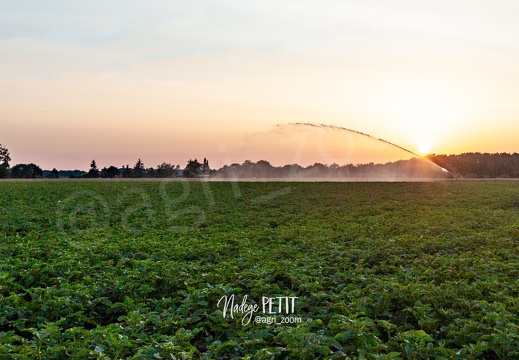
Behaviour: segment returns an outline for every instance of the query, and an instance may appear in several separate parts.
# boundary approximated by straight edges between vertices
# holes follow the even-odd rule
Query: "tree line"
[[[73,176],[73,177],[96,178],[158,178],[181,177],[193,178],[196,177],[209,176],[211,170],[209,165],[209,161],[205,158],[201,164],[195,157],[195,160],[189,160],[184,168],[181,168],[180,165],[174,165],[164,162],[155,168],[146,168],[143,162],[139,158],[133,168],[128,165],[118,168],[114,166],[105,167],[100,170],[98,168],[95,160],[92,160],[89,171],[79,176]]]
[[[181,177],[191,178],[198,177],[233,178],[362,178],[376,177],[383,178],[389,177],[396,178],[439,178],[447,175],[438,168],[443,167],[449,171],[451,175],[469,178],[519,178],[519,153],[464,153],[457,155],[429,155],[424,157],[440,167],[434,166],[430,163],[419,158],[415,158],[382,164],[369,163],[363,164],[330,165],[318,163],[305,167],[295,164],[280,166],[274,166],[265,160],[254,162],[247,160],[241,164],[237,163],[226,165],[219,169],[212,171],[206,158],[201,163],[196,159],[188,161],[185,167],[164,162],[154,168],[145,166],[140,158],[132,168],[128,165],[120,167],[113,166],[98,168],[95,159],[90,164],[90,169],[86,171],[74,170],[43,170],[35,164],[17,164],[11,168],[9,164],[11,160],[8,149],[0,143],[0,178],[61,178],[65,177],[74,178],[158,178]]]
[[[318,163],[305,167],[295,164],[279,167],[273,166],[267,161],[263,160],[256,162],[246,161],[242,164],[236,164],[226,165],[222,168],[212,172],[211,176],[226,178],[285,178],[290,177],[313,178],[366,178],[370,177],[387,178],[435,178],[454,177],[477,178],[519,178],[519,153],[481,153],[464,153],[457,155],[440,155],[432,154],[425,157],[428,161],[418,158],[378,164],[373,163],[340,165],[336,164],[329,165]],[[443,172],[440,167],[446,169],[448,173]],[[433,165],[429,161],[437,165]]]
[[[8,149],[0,143],[0,178],[23,178],[27,179],[34,178],[158,178],[181,177],[191,178],[209,176],[211,172],[209,162],[205,157],[201,163],[196,158],[188,161],[186,166],[182,168],[178,165],[174,165],[164,162],[156,167],[145,167],[144,163],[139,158],[133,168],[128,165],[120,167],[113,166],[98,168],[95,159],[90,163],[90,167],[88,171],[74,170],[58,170],[55,168],[51,170],[43,170],[37,165],[32,163],[28,164],[17,164],[11,168],[10,165],[11,158]]]
[[[369,163],[363,164],[353,164],[339,165],[334,163],[330,165],[319,163],[304,167],[298,164],[294,164],[281,166],[273,166],[268,161],[262,160],[257,162],[247,161],[241,164],[235,163],[230,165],[226,165],[220,169],[215,170],[211,173],[211,177],[224,178],[307,178],[311,179],[326,178],[378,178],[383,179],[392,178],[426,178],[445,177],[445,174],[438,168],[425,161],[415,158],[408,160],[403,160],[382,164]]]
[[[437,155],[433,154],[427,156],[428,159],[454,173],[467,178],[519,178],[519,153],[482,153],[476,152],[474,153],[463,153],[459,155]]]

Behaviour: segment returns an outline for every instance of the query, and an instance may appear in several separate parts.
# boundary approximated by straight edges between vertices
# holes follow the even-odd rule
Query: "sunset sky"
[[[0,142],[10,149],[13,164],[34,162],[44,169],[87,169],[93,158],[101,166],[134,164],[140,157],[148,168],[166,162],[183,165],[191,158],[208,158],[213,169],[227,163],[266,159],[275,165],[324,163],[376,162],[409,157],[407,153],[350,133],[285,124],[303,122],[341,126],[382,138],[417,153],[456,154],[466,152],[519,152],[519,5],[518,1],[444,0],[436,1],[394,0],[336,1],[325,0],[195,1],[149,0],[104,1],[47,0],[4,1],[0,11]]]

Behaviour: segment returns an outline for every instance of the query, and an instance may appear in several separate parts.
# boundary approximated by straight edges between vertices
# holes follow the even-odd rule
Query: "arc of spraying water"
[[[414,152],[403,147],[383,139],[379,138],[373,136],[359,131],[338,126],[334,125],[321,124],[305,123],[289,123],[289,125],[294,126],[307,126],[319,128],[327,128],[336,130],[345,131],[357,134],[376,140],[383,142],[391,146],[395,147],[413,155],[430,163],[444,172],[451,173],[448,170],[440,166],[429,159],[419,155]]]

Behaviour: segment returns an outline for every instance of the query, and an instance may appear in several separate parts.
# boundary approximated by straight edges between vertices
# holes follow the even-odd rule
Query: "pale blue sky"
[[[353,56],[369,47],[371,41],[381,40],[395,43],[390,52],[435,50],[448,50],[447,54],[440,52],[436,56],[466,57],[481,55],[492,58],[492,53],[481,54],[491,46],[496,52],[495,59],[511,49],[517,57],[519,42],[519,4],[514,1],[352,1],[159,1],[62,1],[20,1],[4,2],[0,13],[2,50],[2,62],[21,63],[20,70],[37,69],[43,77],[61,69],[82,67],[86,71],[91,69],[108,71],[118,67],[122,69],[136,62],[164,60],[201,55],[217,54],[237,50],[273,51],[285,47],[319,50],[324,58],[340,53]],[[55,67],[37,68],[38,56],[55,62]],[[423,48],[414,48],[419,39],[423,40]],[[353,40],[360,41],[366,44],[347,43]]]

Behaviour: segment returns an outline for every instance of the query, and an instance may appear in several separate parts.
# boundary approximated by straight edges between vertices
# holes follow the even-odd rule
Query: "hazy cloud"
[[[7,2],[0,13],[0,59],[9,69],[9,73],[53,78],[59,71],[126,71],[133,63],[172,60],[185,57],[216,55],[239,50],[250,50],[266,52],[289,48],[304,52],[321,54],[323,58],[334,56],[356,58],[382,43],[391,44],[390,51],[380,49],[382,55],[391,55],[391,51],[412,53],[414,48],[419,53],[428,48],[440,55],[442,46],[452,53],[457,40],[477,46],[491,46],[501,55],[506,50],[518,56],[519,39],[515,34],[519,33],[519,24],[509,12],[514,2],[468,1],[441,1],[417,4],[413,1],[396,1],[368,0],[364,2],[286,0],[282,1],[177,1],[155,0],[145,2],[133,0],[125,1],[80,1],[60,0],[42,1],[25,1]]]

